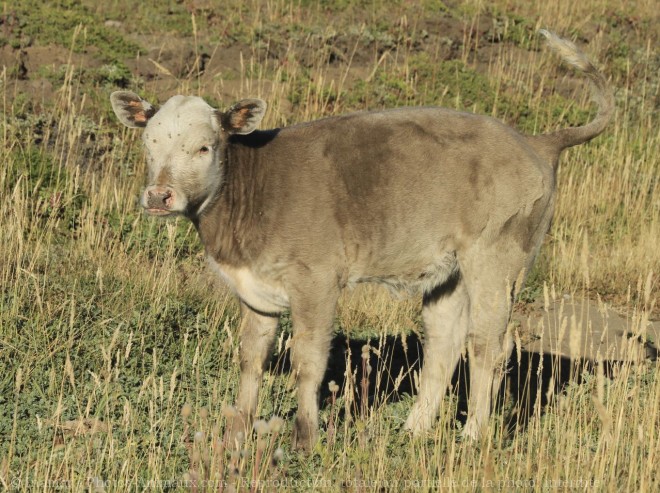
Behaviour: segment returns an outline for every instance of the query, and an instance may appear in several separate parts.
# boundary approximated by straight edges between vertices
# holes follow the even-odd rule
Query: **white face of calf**
[[[149,214],[164,216],[179,213],[189,216],[198,215],[215,197],[223,179],[223,160],[226,140],[230,134],[248,134],[255,130],[263,117],[266,107],[265,102],[257,99],[242,100],[225,112],[215,110],[199,97],[173,96],[159,110],[132,92],[118,91],[111,94],[112,107],[120,121],[131,128],[144,128],[143,141],[147,152],[149,173],[147,185],[142,195],[141,204]]]

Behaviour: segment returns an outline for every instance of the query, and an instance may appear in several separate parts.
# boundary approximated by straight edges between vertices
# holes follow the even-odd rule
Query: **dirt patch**
[[[98,69],[102,64],[95,55],[93,49],[86,53],[73,53],[69,50],[55,45],[41,46],[30,46],[18,49],[6,45],[0,48],[0,67],[5,68],[10,76],[7,80],[7,87],[10,94],[21,94],[33,104],[35,109],[46,107],[48,102],[52,102],[56,91],[61,85],[67,70],[72,67],[88,69]]]
[[[635,313],[625,316],[618,313],[609,305],[601,301],[567,297],[546,303],[539,301],[519,307],[514,311],[513,320],[516,325],[521,349],[529,352],[561,356],[573,359],[641,362],[658,358],[658,343],[660,339],[660,321],[649,319],[648,314]]]

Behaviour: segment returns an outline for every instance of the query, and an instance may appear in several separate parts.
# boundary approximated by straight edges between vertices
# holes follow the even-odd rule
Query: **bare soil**
[[[639,362],[658,359],[658,350],[657,345],[660,340],[660,321],[649,319],[648,314],[619,312],[601,300],[577,299],[567,296],[546,303],[542,299],[529,304],[519,304],[514,312],[513,320],[516,325],[521,348],[526,351],[542,354],[550,354],[569,358],[596,361],[602,360]]]

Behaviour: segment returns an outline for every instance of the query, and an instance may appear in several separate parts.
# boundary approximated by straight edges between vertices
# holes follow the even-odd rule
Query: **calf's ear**
[[[157,108],[141,98],[135,93],[128,91],[116,91],[111,94],[110,98],[113,109],[116,115],[123,124],[131,128],[145,127],[149,119],[157,112]]]
[[[267,108],[266,102],[260,99],[244,99],[235,104],[225,112],[219,114],[219,119],[222,129],[231,134],[239,134],[243,135],[248,134],[254,131],[262,120]]]

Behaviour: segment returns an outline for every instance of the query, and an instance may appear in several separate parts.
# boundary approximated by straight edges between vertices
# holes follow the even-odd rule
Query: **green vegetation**
[[[126,86],[156,101],[178,92],[200,94],[225,106],[242,97],[261,96],[270,103],[266,125],[280,125],[357,110],[435,104],[492,115],[531,133],[585,123],[593,114],[583,82],[538,45],[535,29],[543,25],[574,38],[611,75],[619,107],[614,124],[593,143],[570,150],[562,157],[555,220],[520,302],[529,303],[566,294],[605,299],[631,317],[630,333],[644,336],[644,322],[658,314],[656,273],[660,272],[659,227],[658,53],[653,2],[641,2],[632,17],[613,2],[497,2],[485,9],[481,2],[307,0],[164,2],[7,0],[0,11],[1,90],[0,211],[0,486],[11,491],[60,490],[91,491],[218,489],[221,481],[240,491],[308,491],[400,491],[404,488],[434,491],[441,487],[509,490],[593,485],[602,490],[655,491],[658,487],[660,370],[656,364],[615,366],[593,361],[591,366],[515,351],[504,402],[493,416],[489,434],[477,445],[457,442],[465,407],[462,383],[446,398],[434,433],[414,441],[400,429],[413,399],[420,348],[419,300],[394,301],[372,286],[343,296],[329,375],[340,388],[323,388],[322,439],[308,460],[289,448],[295,397],[289,380],[287,344],[292,322],[284,315],[270,370],[264,377],[257,418],[284,417],[261,426],[238,453],[222,441],[238,383],[239,321],[237,302],[206,272],[202,249],[192,226],[184,220],[157,221],[144,217],[137,203],[145,168],[138,134],[116,123],[108,101],[109,91]],[[562,384],[563,391],[547,399],[549,387]]]
[[[71,49],[75,54],[90,49],[107,62],[119,62],[129,57],[134,57],[139,50],[138,45],[126,39],[115,31],[105,26],[102,21],[80,2],[73,0],[63,0],[48,2],[37,0],[22,0],[18,2],[10,1],[4,3],[4,23],[10,33],[9,42],[13,47],[24,47],[34,41],[43,46],[53,44]]]

